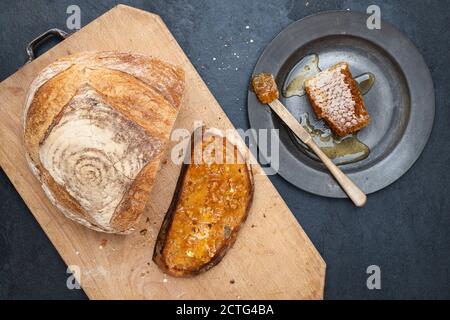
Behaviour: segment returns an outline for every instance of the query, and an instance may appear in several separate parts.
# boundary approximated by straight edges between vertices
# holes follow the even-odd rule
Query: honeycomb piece
[[[346,62],[341,62],[329,68],[306,80],[304,84],[306,92],[316,115],[320,119],[324,119],[334,133],[342,137],[354,132],[358,131],[370,123],[370,117],[366,109],[360,92]]]

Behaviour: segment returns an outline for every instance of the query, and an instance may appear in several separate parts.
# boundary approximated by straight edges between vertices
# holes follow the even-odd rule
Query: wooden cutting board
[[[180,169],[168,159],[162,167],[149,200],[145,214],[134,235],[126,236],[108,235],[89,230],[65,218],[50,204],[27,165],[24,156],[21,121],[24,101],[28,86],[41,69],[59,57],[75,52],[89,50],[113,50],[151,55],[182,66],[186,73],[185,101],[175,127],[192,130],[194,120],[202,119],[207,126],[225,129],[233,128],[231,123],[159,16],[120,4],[18,71],[0,84],[0,164],[68,266],[78,266],[80,272],[77,276],[85,292],[91,299],[321,299],[323,295],[325,268],[324,262],[268,178],[261,173],[261,168],[255,166],[255,197],[248,219],[241,231],[235,244],[220,264],[209,271],[195,278],[183,279],[173,278],[162,273],[151,260],[154,243],[162,220],[171,200]]]

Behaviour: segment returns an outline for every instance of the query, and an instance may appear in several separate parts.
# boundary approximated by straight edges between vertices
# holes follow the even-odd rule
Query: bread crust
[[[143,210],[160,165],[161,155],[167,143],[181,104],[184,87],[184,73],[182,69],[154,58],[136,54],[111,52],[84,52],[62,58],[47,66],[35,79],[31,85],[26,99],[23,116],[24,139],[27,161],[34,174],[40,181],[44,191],[53,204],[67,217],[97,231],[126,234],[133,231],[133,226]],[[74,110],[86,117],[83,127],[89,128],[93,124],[97,132],[112,133],[112,144],[122,148],[118,162],[111,162],[115,173],[120,179],[114,181],[118,195],[123,194],[122,198],[116,199],[109,204],[118,202],[117,206],[106,213],[100,210],[90,210],[90,202],[82,198],[78,190],[85,181],[71,182],[76,189],[70,187],[71,176],[58,177],[57,172],[74,170],[72,166],[52,168],[52,155],[47,151],[55,149],[48,141],[64,140],[59,135],[57,129],[64,133],[68,130],[64,125],[71,119],[80,120],[73,115]],[[110,148],[107,138],[98,135],[94,138],[105,143],[106,148]],[[89,158],[80,152],[78,163]],[[104,151],[108,156],[113,155],[114,150]],[[91,162],[100,164],[98,159],[90,159]],[[63,156],[58,163],[66,164]],[[128,171],[132,173],[133,177],[127,177]],[[86,109],[86,113],[80,113],[82,108]],[[133,155],[141,157],[135,160]],[[104,179],[112,177],[104,175]],[[105,201],[99,197],[97,201]]]

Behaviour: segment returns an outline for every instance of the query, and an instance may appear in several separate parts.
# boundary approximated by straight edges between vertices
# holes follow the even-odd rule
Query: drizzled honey
[[[370,151],[366,145],[356,138],[356,134],[351,134],[343,138],[337,136],[321,121],[312,122],[308,113],[303,113],[300,117],[300,123],[307,131],[309,133],[316,144],[334,163],[340,165],[352,163],[365,159],[369,155]],[[292,134],[293,139],[301,146],[301,151],[311,158],[319,160],[313,151],[308,148],[299,138]]]

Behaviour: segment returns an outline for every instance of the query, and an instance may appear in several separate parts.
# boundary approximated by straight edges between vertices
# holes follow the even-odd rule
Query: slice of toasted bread
[[[324,119],[334,133],[342,137],[354,132],[358,131],[370,123],[370,118],[363,101],[362,96],[355,82],[349,69],[348,63],[344,62],[341,62],[329,68],[306,80],[304,84],[305,90],[315,113],[319,119]]]
[[[154,249],[153,260],[165,273],[179,277],[190,277],[206,271],[218,264],[235,242],[239,230],[246,218],[251,206],[254,190],[253,177],[250,165],[246,163],[246,156],[242,153],[238,145],[219,133],[201,127],[194,132],[191,141],[191,149],[182,168],[172,202],[163,221]]]

